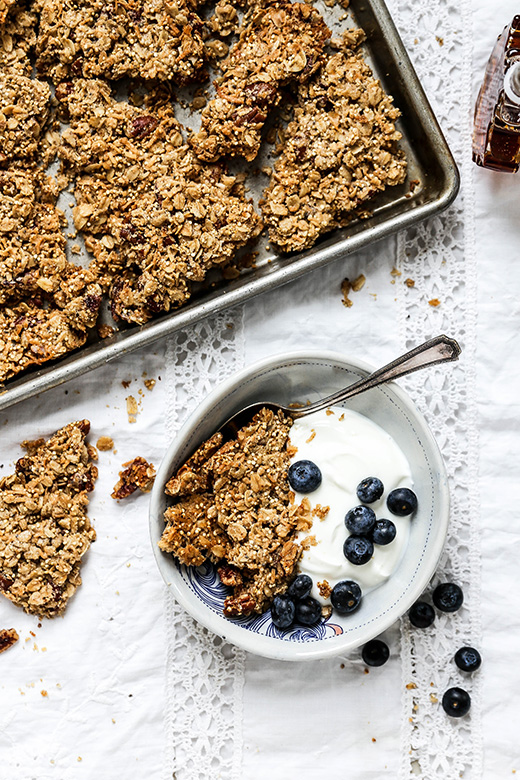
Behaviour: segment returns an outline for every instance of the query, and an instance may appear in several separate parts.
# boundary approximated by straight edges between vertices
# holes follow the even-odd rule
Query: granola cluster
[[[223,443],[222,434],[218,433],[202,445],[168,482],[165,491],[175,501],[165,512],[166,527],[158,546],[165,551],[170,552],[183,564],[198,566],[208,559],[216,564],[222,582],[234,590],[225,602],[224,612],[227,617],[234,617],[262,612],[272,600],[273,596],[285,590],[294,573],[303,548],[296,540],[297,532],[308,530],[312,524],[309,503],[296,504],[287,479],[290,456],[287,448],[291,419],[264,407],[237,435],[236,439]]]
[[[261,205],[270,240],[285,252],[301,250],[314,244],[320,235],[348,223],[355,211],[386,187],[402,183],[406,175],[406,160],[395,144],[402,136],[394,125],[399,113],[356,48],[364,37],[362,31],[348,31],[342,43],[342,49],[329,59],[309,83],[300,85],[294,119],[287,128],[284,145],[273,171]]]
[[[192,0],[108,0],[43,0],[37,44],[37,68],[40,74],[51,77],[57,82],[76,77],[118,79],[125,77],[164,81],[172,79],[181,84],[201,77],[204,63],[203,46],[201,35],[202,21],[196,12],[196,3]]]
[[[47,177],[39,170],[15,168],[4,171],[0,170],[0,383],[33,365],[38,365],[61,356],[85,343],[88,331],[95,323],[101,302],[101,288],[87,272],[67,261],[60,217],[55,205],[55,195]]]
[[[114,100],[107,82],[80,79],[60,86],[57,95],[69,112],[70,128],[63,133],[60,154],[66,171],[76,174],[74,221],[87,240],[87,247],[95,257],[93,266],[103,285],[108,287],[113,317],[130,322],[144,323],[154,314],[179,306],[190,297],[193,283],[203,280],[210,268],[224,265],[233,258],[237,250],[260,232],[261,223],[239,182],[220,165],[203,165],[183,139],[181,128],[170,105],[161,105],[154,109],[142,109]]]
[[[324,47],[330,33],[322,18],[316,10],[304,3],[278,3],[265,7],[253,8],[250,21],[242,27],[239,38],[222,66],[223,74],[216,84],[217,95],[202,111],[200,131],[193,136],[193,148],[202,160],[214,161],[225,155],[240,155],[250,162],[257,156],[261,141],[261,132],[270,110],[280,102],[282,95],[280,87],[290,82],[306,82],[324,60]]]
[[[407,166],[397,147],[397,112],[357,50],[362,31],[347,31],[336,55],[326,49],[331,32],[312,4],[277,0],[218,0],[202,20],[199,0],[0,0],[0,384],[29,368],[59,358],[95,339],[111,335],[113,322],[139,325],[186,304],[214,268],[231,280],[251,261],[239,251],[268,227],[270,240],[283,253],[312,246],[322,234],[347,223],[379,190],[403,181]],[[292,96],[298,100],[294,116],[277,150],[279,155],[262,201],[263,220],[246,194],[246,170],[231,176],[225,159],[239,156],[250,162],[258,156],[265,124],[272,109]],[[198,86],[191,108],[202,113],[200,130],[188,133],[176,118],[172,84],[198,83],[214,58],[221,59],[215,97],[209,101]],[[87,268],[74,264],[66,253],[65,218],[57,207],[59,194],[67,187],[74,198],[72,239],[81,236],[90,258]],[[44,173],[56,155],[61,166],[55,182]],[[106,308],[114,318],[112,324],[103,321]],[[79,243],[69,245],[73,256],[81,251]],[[223,40],[236,33],[235,44]]]
[[[149,492],[152,488],[156,474],[153,464],[149,463],[142,457],[138,456],[132,460],[123,464],[123,469],[119,474],[119,479],[114,488],[111,497],[115,499],[121,499],[125,498],[133,493],[138,489],[142,492]]]
[[[70,598],[81,583],[80,569],[81,559],[96,536],[87,516],[88,492],[93,490],[98,471],[91,462],[96,452],[84,442],[91,426],[86,419],[66,425],[46,441],[24,442],[27,454],[16,462],[15,473],[0,479],[0,590],[9,600],[29,613],[42,617],[53,617],[63,612]]]

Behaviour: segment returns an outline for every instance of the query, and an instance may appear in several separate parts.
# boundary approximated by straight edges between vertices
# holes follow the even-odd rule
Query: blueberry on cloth
[[[309,460],[302,460],[296,462],[291,465],[288,471],[288,478],[290,486],[294,491],[302,493],[308,493],[312,492],[318,488],[322,481],[322,475],[320,470],[316,464]]]
[[[410,609],[408,614],[411,624],[419,628],[427,628],[435,621],[435,612],[432,606],[426,602],[422,601],[417,601]]]
[[[359,505],[348,511],[345,517],[345,525],[350,532],[356,535],[361,536],[370,534],[376,523],[376,515],[372,509],[363,505]]]
[[[357,496],[360,501],[364,503],[372,503],[380,499],[384,491],[383,483],[376,477],[367,477],[358,484],[356,491]]]
[[[387,507],[394,515],[403,516],[409,515],[416,511],[418,504],[417,497],[411,489],[407,488],[397,488],[390,492],[387,498]]]
[[[362,565],[368,562],[372,556],[374,549],[372,541],[365,537],[350,535],[345,541],[343,547],[343,551],[346,558],[354,565]]]
[[[469,694],[465,690],[458,687],[454,687],[447,690],[444,694],[442,700],[442,706],[447,714],[452,717],[463,717],[468,713],[471,705],[471,699]]]
[[[295,606],[295,619],[297,622],[308,626],[313,625],[321,619],[321,605],[317,600],[309,596],[306,598],[297,602]]]
[[[362,660],[369,666],[378,667],[384,665],[389,658],[390,652],[387,644],[381,640],[377,639],[373,639],[364,645],[362,651]]]
[[[371,538],[374,543],[380,545],[386,545],[392,542],[396,535],[396,526],[390,519],[381,519],[377,520],[372,532]]]
[[[287,595],[292,599],[296,601],[306,598],[310,594],[313,583],[311,577],[305,574],[299,574],[290,585],[287,591]]]
[[[460,670],[471,673],[479,669],[481,665],[481,656],[477,649],[467,646],[462,646],[456,653],[454,657],[455,663]]]
[[[432,597],[434,604],[438,609],[444,612],[455,612],[462,606],[464,598],[462,590],[456,583],[443,583],[438,585],[433,592]]]
[[[295,604],[287,595],[279,595],[274,598],[271,607],[271,618],[273,623],[277,628],[284,629],[290,627],[294,620],[295,614]]]
[[[359,606],[362,596],[361,588],[356,582],[349,580],[345,580],[337,583],[332,590],[331,595],[331,602],[333,607],[341,614],[348,614],[356,610]]]

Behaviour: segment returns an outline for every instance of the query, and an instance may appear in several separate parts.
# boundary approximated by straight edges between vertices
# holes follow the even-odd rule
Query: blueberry
[[[287,591],[287,595],[295,601],[306,598],[310,594],[313,583],[311,577],[305,574],[299,574],[290,585]]]
[[[290,467],[288,473],[289,484],[294,491],[302,493],[308,493],[312,492],[318,488],[322,481],[322,475],[320,470],[316,464],[309,460],[303,460],[293,463]]]
[[[469,694],[464,690],[458,687],[454,687],[447,690],[444,694],[442,700],[442,706],[447,714],[452,717],[463,717],[469,712],[471,704],[471,699]]]
[[[411,624],[419,628],[427,628],[435,621],[435,613],[433,607],[425,601],[417,601],[410,609],[408,613]]]
[[[376,521],[376,516],[373,510],[367,506],[359,505],[348,511],[345,517],[345,525],[350,532],[358,536],[367,535],[371,532],[375,525]]]
[[[349,580],[345,580],[337,583],[332,590],[331,595],[331,602],[333,607],[341,614],[348,614],[356,610],[359,606],[361,601],[362,595],[361,589],[356,582]]]
[[[364,662],[369,666],[378,667],[384,665],[389,658],[390,654],[388,646],[386,643],[378,639],[374,639],[365,644],[362,650],[362,657]]]
[[[372,556],[374,551],[373,544],[368,538],[364,537],[351,535],[344,541],[343,551],[346,558],[353,564],[358,565],[362,565],[368,562]]]
[[[462,589],[454,583],[444,583],[437,586],[433,592],[432,597],[435,606],[440,610],[444,612],[456,612],[462,605],[464,599]]]
[[[457,651],[454,657],[455,663],[460,670],[467,672],[473,672],[479,669],[481,665],[481,656],[477,649],[468,646],[464,646]]]
[[[396,535],[396,526],[390,519],[381,519],[376,522],[372,532],[371,538],[374,543],[380,545],[386,545],[392,542]]]
[[[372,503],[380,499],[384,491],[383,483],[376,477],[367,477],[358,484],[356,491],[357,496],[360,501],[364,503]]]
[[[416,511],[418,504],[417,498],[414,492],[408,488],[397,488],[390,492],[387,498],[387,507],[394,515],[403,516],[409,515]]]
[[[271,616],[273,624],[280,629],[284,629],[290,627],[294,620],[295,614],[295,604],[287,595],[279,595],[274,598],[271,607]]]
[[[313,625],[321,619],[321,605],[317,600],[309,596],[308,597],[297,602],[295,606],[295,620],[304,625]]]

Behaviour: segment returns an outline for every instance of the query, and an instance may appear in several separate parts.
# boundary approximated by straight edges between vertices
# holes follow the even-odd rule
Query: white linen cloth
[[[140,454],[158,465],[173,430],[191,405],[226,373],[263,356],[301,348],[334,349],[380,365],[403,351],[408,333],[402,319],[409,302],[403,299],[402,280],[391,273],[402,261],[403,239],[385,241],[246,305],[243,309],[197,330],[183,356],[181,335],[148,351],[135,353],[0,414],[0,473],[8,474],[21,453],[18,442],[47,434],[69,421],[86,417],[92,421],[92,443],[101,435],[112,435],[117,453],[99,453],[100,476],[89,507],[98,536],[83,564],[83,584],[61,619],[39,622],[0,600],[0,627],[16,627],[21,642],[0,657],[0,780],[66,780],[147,776],[162,780],[287,778],[334,780],[407,777],[402,747],[407,737],[405,680],[397,626],[385,635],[393,653],[388,665],[367,674],[356,655],[308,665],[282,664],[223,649],[216,685],[205,690],[204,682],[215,657],[210,635],[195,636],[197,653],[190,653],[189,642],[178,633],[172,648],[172,620],[183,627],[160,580],[149,541],[146,496],[134,496],[118,504],[109,497],[122,463]],[[469,164],[469,111],[461,128],[443,126],[451,141],[459,130],[465,188],[463,214],[468,271],[476,270],[476,289],[468,279],[468,305],[476,351],[468,376],[478,438],[469,440],[478,469],[478,493],[470,507],[480,537],[482,598],[472,603],[474,625],[482,624],[481,649],[483,658],[470,725],[478,755],[464,774],[465,779],[510,777],[520,766],[517,730],[520,676],[513,652],[520,634],[519,587],[516,576],[519,533],[514,518],[520,491],[515,467],[520,455],[518,412],[520,349],[517,337],[519,304],[520,177],[484,172]],[[425,10],[425,3],[391,3],[407,45],[435,109],[442,118],[445,83],[435,88],[432,69],[423,71],[429,50],[434,64],[441,42],[455,53],[464,44],[472,96],[461,93],[462,106],[473,104],[495,36],[520,8],[514,0],[457,2],[442,2],[452,36],[424,15],[413,28],[407,9]],[[352,295],[353,308],[342,307],[340,283],[363,272],[368,279],[364,289]],[[125,399],[130,394],[141,402],[136,424],[129,424]],[[439,777],[438,767],[415,765],[418,778]],[[203,378],[181,396],[187,375]],[[467,726],[451,721],[455,743]],[[151,392],[145,388],[143,372],[158,381]],[[454,780],[460,775],[452,766],[442,776]],[[413,307],[429,306],[420,291]],[[226,668],[238,675],[230,688]],[[424,266],[418,265],[412,277],[418,282]],[[171,412],[172,385],[178,408]],[[217,710],[223,719],[212,725]],[[208,655],[198,651],[208,642]],[[191,722],[193,741],[186,737]]]

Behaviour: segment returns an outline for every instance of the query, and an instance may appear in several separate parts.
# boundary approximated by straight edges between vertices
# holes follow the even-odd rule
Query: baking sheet
[[[217,272],[211,272],[206,281],[198,286],[189,302],[180,309],[157,318],[142,326],[119,325],[119,330],[107,339],[102,340],[93,335],[85,346],[63,358],[26,371],[18,377],[8,380],[0,390],[0,409],[42,392],[133,350],[146,346],[175,331],[185,328],[203,318],[288,282],[314,269],[444,210],[456,197],[459,185],[457,168],[385,5],[381,0],[352,0],[348,13],[339,5],[330,8],[318,1],[316,6],[335,35],[347,27],[360,25],[366,32],[365,57],[402,114],[398,126],[403,135],[402,145],[408,161],[408,180],[401,186],[389,188],[371,202],[372,215],[369,219],[359,220],[326,236],[311,249],[292,255],[277,255],[270,247],[265,233],[248,251],[258,252],[254,267],[245,269],[237,279],[227,281]],[[260,169],[272,165],[271,146],[264,144],[260,157],[252,163],[256,174],[247,178],[248,194],[257,202],[269,179]],[[180,94],[181,103],[176,110],[177,118],[186,126],[197,130],[199,114],[191,112],[188,101]],[[70,192],[64,192],[57,203],[68,218],[69,232],[73,230],[71,211],[74,201]],[[80,245],[82,262],[89,262],[79,237],[72,242]],[[231,170],[240,170],[240,162],[234,161]],[[68,258],[77,264],[78,254]],[[420,183],[413,188],[409,187],[412,181]]]

